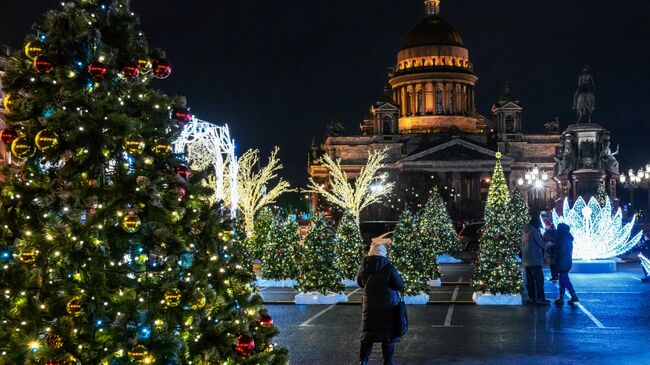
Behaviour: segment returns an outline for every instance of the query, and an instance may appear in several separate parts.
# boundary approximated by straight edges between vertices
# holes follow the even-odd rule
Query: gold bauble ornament
[[[14,96],[11,94],[6,94],[4,97],[3,106],[4,104],[4,108],[10,115],[12,112],[12,107],[13,107],[15,103]]]
[[[58,349],[62,347],[63,345],[63,341],[61,337],[61,336],[54,334],[51,333],[46,336],[45,341],[46,345],[50,348],[54,349]]]
[[[174,289],[168,289],[164,294],[164,298],[166,306],[172,308],[177,307],[180,303],[182,296],[182,294],[180,290],[176,288],[172,288]]]
[[[152,65],[150,60],[146,57],[141,57],[143,58],[139,58],[137,62],[140,72],[144,74],[150,73],[152,69]]]
[[[45,129],[38,132],[35,138],[35,143],[37,148],[42,151],[46,152],[56,148],[59,143],[59,137],[57,133],[49,129]]]
[[[19,256],[21,261],[25,264],[31,265],[31,264],[35,263],[36,260],[38,255],[38,251],[35,248],[31,247],[26,247],[22,249],[21,248]]]
[[[73,317],[78,317],[80,316],[82,311],[82,307],[81,303],[82,303],[81,297],[74,297],[67,303],[66,308],[66,312]]]
[[[11,146],[11,151],[15,156],[19,158],[24,159],[28,158],[34,155],[35,151],[34,147],[26,136],[24,134],[17,137],[13,142]]]
[[[134,361],[139,362],[141,362],[145,360],[149,354],[145,346],[139,344],[135,346],[134,346],[131,351],[128,352],[129,357]]]
[[[37,39],[36,39],[29,42],[25,45],[24,52],[27,57],[33,60],[35,58],[43,53],[45,47],[44,43]]]
[[[155,154],[161,156],[169,155],[170,154],[172,150],[172,146],[167,139],[159,139],[155,141],[155,145],[152,149]]]
[[[201,292],[198,292],[195,296],[193,302],[190,307],[190,309],[195,310],[199,310],[205,307],[206,303],[206,299],[205,295]]]
[[[123,145],[124,149],[132,156],[139,156],[144,151],[145,147],[145,143],[143,138],[139,135],[133,135],[125,139]]]
[[[129,233],[133,233],[137,232],[140,228],[141,224],[141,220],[138,215],[132,212],[128,212],[123,218],[121,223],[122,227],[125,231]]]

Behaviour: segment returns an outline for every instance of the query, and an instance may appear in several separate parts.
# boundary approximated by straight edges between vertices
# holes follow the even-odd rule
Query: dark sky
[[[282,148],[281,156],[287,168],[284,174],[298,185],[305,185],[307,151],[312,137],[322,138],[325,124],[331,119],[341,120],[354,133],[370,105],[379,95],[386,81],[386,69],[393,66],[404,35],[422,19],[423,11],[422,0],[232,0],[132,0],[132,8],[141,16],[142,24],[152,46],[164,48],[174,68],[171,78],[153,84],[171,94],[186,95],[194,113],[201,118],[216,122],[228,122],[237,141],[239,154],[251,147],[260,148],[265,154],[276,144]],[[650,161],[650,100],[650,0],[493,0],[442,0],[442,16],[462,34],[479,79],[477,99],[480,112],[489,117],[491,104],[497,99],[506,80],[510,81],[513,93],[523,102],[525,130],[533,132],[541,131],[544,122],[560,116],[563,128],[575,117],[570,109],[578,75],[584,64],[591,65],[597,88],[596,120],[612,131],[616,143],[620,143],[622,168],[638,167]],[[55,0],[1,0],[0,43],[18,46],[45,9],[59,6]]]

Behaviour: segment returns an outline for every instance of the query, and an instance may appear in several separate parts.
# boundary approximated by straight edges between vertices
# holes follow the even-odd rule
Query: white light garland
[[[580,196],[571,209],[567,199],[565,199],[563,209],[563,216],[560,216],[553,210],[553,223],[556,228],[558,224],[565,223],[571,227],[571,233],[574,238],[574,248],[573,255],[574,259],[592,260],[597,259],[609,259],[625,253],[637,245],[642,236],[642,231],[630,239],[635,222],[635,218],[627,224],[623,226],[621,209],[619,208],[616,213],[612,215],[612,206],[609,197],[606,198],[606,203],[603,208],[594,197],[590,198],[588,205]]]
[[[641,261],[641,264],[645,270],[646,274],[649,275],[650,275],[650,259],[646,258],[643,254],[639,254],[639,257]]]
[[[210,166],[214,168],[215,186],[215,199],[229,203],[232,215],[235,216],[238,200],[237,179],[238,165],[235,153],[235,141],[231,139],[228,125],[219,126],[193,117],[191,121],[184,128],[174,145],[174,153],[185,153],[188,161],[195,169],[204,169]],[[230,188],[226,195],[225,189],[226,185]],[[226,176],[230,180],[226,183]]]

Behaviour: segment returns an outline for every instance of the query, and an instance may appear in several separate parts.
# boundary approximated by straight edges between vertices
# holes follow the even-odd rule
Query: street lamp
[[[547,181],[549,180],[549,174],[545,171],[540,171],[539,167],[535,165],[532,169],[525,172],[523,177],[520,177],[517,181],[518,186],[522,186],[526,185],[532,192],[536,207],[535,205],[536,210],[540,210],[539,194],[543,191]]]
[[[619,180],[625,189],[629,191],[630,195],[630,205],[633,209],[635,207],[634,200],[634,190],[641,188],[648,188],[650,185],[650,164],[646,164],[645,169],[641,168],[636,171],[633,169],[629,169],[627,176],[625,174],[621,174]],[[649,196],[649,208],[650,206],[650,194]]]

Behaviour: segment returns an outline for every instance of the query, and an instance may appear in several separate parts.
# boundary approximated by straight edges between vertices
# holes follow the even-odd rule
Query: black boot
[[[576,293],[572,294],[571,298],[568,302],[569,305],[573,305],[578,302],[580,301],[576,294],[574,294]]]
[[[560,306],[564,304],[564,299],[562,295],[558,297],[554,302],[556,305]]]

